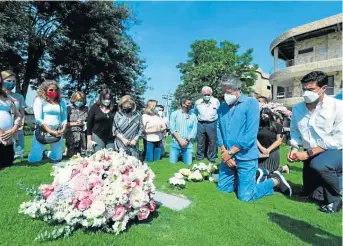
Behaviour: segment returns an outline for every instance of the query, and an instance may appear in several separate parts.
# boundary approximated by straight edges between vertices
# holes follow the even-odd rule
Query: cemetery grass
[[[150,164],[156,175],[155,183],[158,190],[179,196],[186,197],[193,201],[190,207],[178,212],[160,206],[158,217],[148,223],[135,224],[125,232],[117,236],[101,232],[91,232],[83,230],[76,231],[71,237],[55,241],[38,243],[34,241],[38,233],[44,230],[52,230],[52,227],[43,222],[18,213],[18,208],[21,203],[30,199],[18,186],[18,182],[36,187],[40,184],[53,182],[50,173],[52,169],[51,164],[46,161],[34,166],[27,163],[25,159],[11,167],[0,172],[0,245],[16,246],[35,245],[61,245],[66,246],[79,245],[115,245],[126,246],[146,245],[150,246],[213,245],[323,245],[341,245],[342,225],[342,213],[334,214],[325,214],[317,211],[317,205],[300,200],[297,196],[289,198],[277,193],[273,195],[251,203],[240,202],[234,193],[226,194],[218,192],[214,183],[207,182],[197,183],[187,183],[187,188],[180,191],[175,191],[170,188],[167,182],[168,178],[185,165],[180,163],[175,165],[169,164],[167,158]],[[301,187],[302,181],[302,164],[296,163],[290,165],[291,173],[285,175],[287,180],[292,184],[294,190],[298,191]],[[282,164],[286,164],[286,154],[289,148],[284,145],[281,149]],[[31,144],[31,137],[26,137],[26,155],[28,154]]]

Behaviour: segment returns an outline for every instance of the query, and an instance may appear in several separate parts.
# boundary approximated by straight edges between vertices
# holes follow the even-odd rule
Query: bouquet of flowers
[[[177,189],[181,189],[185,188],[186,182],[183,175],[179,173],[175,173],[174,176],[169,179],[169,184],[170,184],[172,188]]]
[[[21,203],[19,212],[27,215],[33,218],[41,219],[47,222],[56,222],[64,226],[51,232],[46,232],[39,234],[36,240],[56,239],[62,236],[69,236],[73,230],[81,227],[92,229],[98,229],[116,234],[116,235],[125,230],[129,222],[135,219],[144,220],[156,209],[156,204],[153,198],[155,190],[154,181],[154,174],[147,164],[141,162],[134,157],[129,156],[123,151],[117,152],[110,150],[102,150],[85,159],[79,156],[75,156],[68,162],[64,166],[58,167],[53,171],[54,180],[52,184],[44,184],[40,186],[38,191],[27,189],[34,197],[32,201]]]
[[[169,179],[169,183],[173,188],[177,188],[180,189],[185,188],[186,184],[186,179],[187,181],[200,182],[205,180],[209,180],[211,182],[217,182],[218,170],[218,168],[216,164],[210,164],[206,165],[205,163],[200,163],[198,164],[194,164],[192,168],[190,169],[184,168],[180,169],[178,173],[175,173],[173,177]]]
[[[265,104],[261,107],[264,108],[268,108],[274,113],[282,114],[283,115],[287,117],[291,117],[292,113],[292,112],[287,109],[283,104],[274,102],[269,102],[271,103]]]

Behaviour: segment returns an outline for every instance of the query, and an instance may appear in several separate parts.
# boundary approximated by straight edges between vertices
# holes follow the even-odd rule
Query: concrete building
[[[258,77],[255,83],[252,87],[253,92],[253,96],[256,97],[263,96],[270,100],[272,97],[271,85],[269,81],[269,74],[264,73],[261,68],[258,68],[256,71],[257,77]]]
[[[282,103],[286,106],[290,107],[302,100],[302,91],[300,79],[306,74],[315,70],[320,70],[327,73],[329,77],[329,84],[326,93],[332,96],[339,92],[342,81],[342,20],[343,14],[336,15],[294,28],[284,33],[273,41],[270,46],[270,51],[274,59],[274,72],[270,75],[269,79],[272,86],[272,97],[274,101]]]

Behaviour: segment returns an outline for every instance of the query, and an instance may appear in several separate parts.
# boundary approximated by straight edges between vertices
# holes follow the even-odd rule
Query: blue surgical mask
[[[14,81],[5,81],[4,84],[5,89],[10,90],[12,90],[13,89],[15,85]]]
[[[102,100],[102,104],[106,107],[107,107],[111,104],[111,100],[107,99],[103,99],[105,100]]]
[[[75,106],[79,108],[83,106],[84,104],[84,103],[80,101],[77,101],[73,104],[75,104]]]

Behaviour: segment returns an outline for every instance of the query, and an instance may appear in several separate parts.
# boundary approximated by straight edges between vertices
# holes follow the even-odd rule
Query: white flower
[[[182,186],[186,185],[186,181],[182,178],[182,179],[174,177],[173,177],[169,179],[169,184],[170,184],[174,186]]]
[[[179,179],[183,179],[183,175],[180,173],[175,173],[174,176],[175,177]]]
[[[183,176],[187,176],[188,177],[190,175],[191,171],[190,169],[183,168],[179,170],[179,174],[180,172]]]
[[[202,176],[200,171],[198,170],[197,170],[193,172],[188,176],[189,181],[190,180],[195,181],[199,181],[203,180],[203,176]]]

